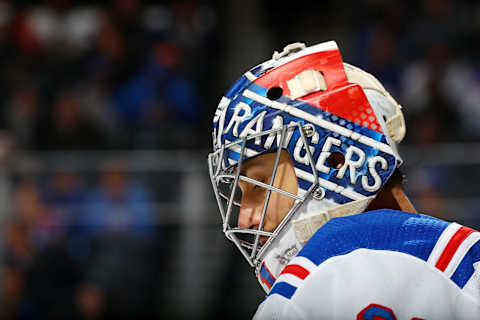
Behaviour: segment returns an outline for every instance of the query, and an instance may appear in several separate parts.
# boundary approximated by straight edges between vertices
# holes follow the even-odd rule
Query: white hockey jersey
[[[480,319],[480,233],[470,228],[424,215],[384,209],[351,216],[332,219],[318,230],[299,253],[289,263],[275,281],[266,299],[259,307],[253,319],[326,319],[389,320],[393,319],[426,320]]]

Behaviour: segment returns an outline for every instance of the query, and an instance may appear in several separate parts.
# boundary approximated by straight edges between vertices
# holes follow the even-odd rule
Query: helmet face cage
[[[223,221],[223,230],[228,239],[234,242],[251,266],[257,266],[276,237],[290,220],[313,191],[323,194],[321,201],[328,202],[329,207],[367,198],[376,195],[389,178],[399,162],[399,158],[392,148],[384,132],[385,123],[381,116],[376,116],[361,86],[348,81],[338,49],[329,45],[326,51],[312,47],[306,49],[307,54],[298,53],[299,57],[284,57],[289,61],[278,65],[272,60],[252,69],[240,78],[227,92],[218,106],[213,123],[213,139],[214,151],[208,157],[210,177]],[[238,218],[241,200],[240,181],[248,182],[266,189],[259,227],[255,230],[238,228]],[[263,232],[267,209],[272,191],[295,199],[294,205],[273,232]],[[294,166],[299,189],[298,195],[273,187],[280,154],[283,149],[288,151]],[[270,181],[263,182],[255,180],[241,174],[242,164],[254,157],[271,152],[277,152]],[[292,92],[298,84],[315,84],[307,79],[317,79],[319,73],[324,77],[326,87],[304,96],[298,96]],[[333,152],[345,157],[342,167],[329,167],[326,160]],[[281,95],[270,95],[272,88],[279,91]]]
[[[277,129],[268,130],[259,134],[255,134],[238,140],[225,145],[218,150],[210,154],[208,158],[209,170],[211,180],[222,218],[223,226],[223,231],[228,239],[234,243],[251,266],[256,266],[267,249],[284,224],[289,219],[317,185],[313,183],[307,192],[301,195],[288,192],[274,186],[275,176],[276,176],[281,153],[283,148],[277,147],[275,153],[275,161],[272,169],[270,181],[262,182],[241,174],[244,161],[248,159],[249,150],[246,146],[254,140],[259,138],[271,136],[273,133],[278,139],[278,146],[284,145],[289,132],[298,131],[305,147],[308,144],[300,122],[284,125]],[[257,229],[247,229],[237,227],[239,213],[241,202],[241,191],[239,185],[240,180],[266,189],[259,225]],[[272,232],[263,231],[268,206],[272,192],[277,192],[296,201],[278,227]],[[224,155],[231,151],[239,153],[238,163],[234,166],[227,167],[224,161],[229,159]],[[314,163],[310,150],[305,149],[305,154],[310,158],[309,163]],[[266,241],[260,241],[260,237],[268,238]]]

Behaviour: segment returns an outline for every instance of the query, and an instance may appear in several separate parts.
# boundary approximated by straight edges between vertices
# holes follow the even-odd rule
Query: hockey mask
[[[397,151],[397,146],[406,132],[401,108],[376,79],[364,71],[343,62],[335,41],[330,41],[310,47],[297,43],[287,46],[281,53],[275,52],[273,58],[248,71],[229,89],[218,105],[213,122],[213,151],[208,157],[209,173],[222,218],[224,233],[237,247],[250,265],[255,268],[258,279],[264,289],[268,292],[276,278],[288,262],[318,229],[331,218],[363,212],[402,161]],[[258,220],[253,226],[241,227],[242,211],[242,185],[245,192],[246,188],[261,188],[261,202],[258,206]],[[277,176],[284,171],[278,167],[287,151],[299,188],[283,188]],[[271,164],[259,179],[253,174],[246,174],[245,168],[253,159],[269,154]],[[284,203],[290,203],[287,209],[279,209],[271,204],[281,196]],[[274,228],[268,226],[270,215],[282,216]],[[272,212],[273,208],[282,212]]]

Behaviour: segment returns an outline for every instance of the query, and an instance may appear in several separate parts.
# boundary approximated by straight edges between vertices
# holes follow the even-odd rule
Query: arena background
[[[279,2],[275,1],[158,1],[120,0],[107,2],[54,0],[48,1],[0,1],[0,247],[0,319],[214,319],[218,318],[243,319],[251,317],[264,295],[243,258],[221,232],[219,216],[207,176],[206,155],[210,147],[210,120],[223,93],[239,75],[291,42],[302,41],[311,44],[336,39],[345,60],[375,74],[404,108],[408,129],[400,150],[406,161],[407,192],[420,212],[480,228],[480,63],[480,4],[476,1],[431,0],[415,1],[357,0]]]

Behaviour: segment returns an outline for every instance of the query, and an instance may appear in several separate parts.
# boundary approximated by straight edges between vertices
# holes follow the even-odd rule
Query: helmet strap
[[[320,227],[333,218],[354,215],[363,212],[374,198],[374,196],[363,199],[354,201],[310,214],[294,220],[292,222],[296,238],[302,246],[307,242]]]

